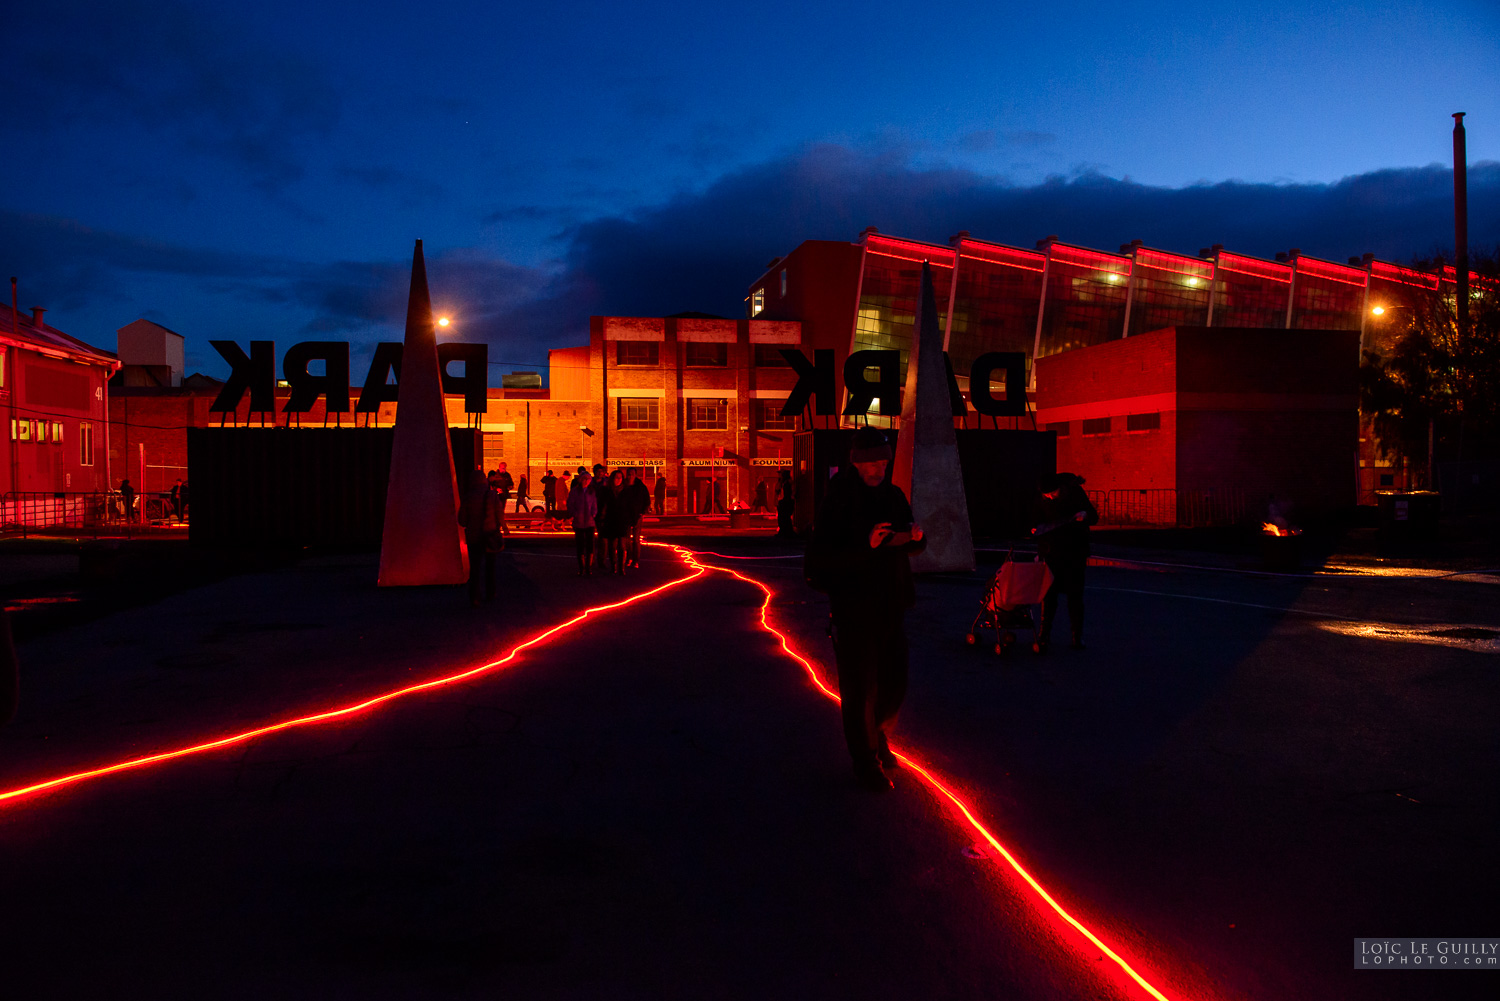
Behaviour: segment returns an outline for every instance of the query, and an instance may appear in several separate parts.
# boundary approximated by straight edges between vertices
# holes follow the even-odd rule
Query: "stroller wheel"
[[[977,636],[971,632],[966,634],[965,639],[966,644],[973,647],[977,642]]]

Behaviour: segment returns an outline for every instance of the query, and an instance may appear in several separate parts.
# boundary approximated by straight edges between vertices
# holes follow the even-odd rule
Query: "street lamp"
[[[444,315],[437,320],[437,326],[447,328],[450,324],[450,319]]]
[[[1373,316],[1381,316],[1386,312],[1385,307],[1377,305],[1378,306],[1373,307],[1371,311]]]

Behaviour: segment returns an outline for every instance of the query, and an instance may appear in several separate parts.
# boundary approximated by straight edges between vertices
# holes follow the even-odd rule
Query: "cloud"
[[[9,97],[5,128],[28,137],[77,126],[122,126],[155,138],[172,137],[188,148],[238,165],[262,191],[278,192],[303,175],[303,165],[297,151],[303,140],[328,135],[340,115],[341,99],[317,63],[266,42],[257,44],[244,30],[222,22],[200,6],[147,0],[116,0],[103,4],[79,0],[53,0],[49,3],[15,5],[7,16],[7,57],[0,61],[0,78]]]
[[[748,284],[763,271],[765,262],[809,239],[853,240],[866,227],[942,244],[960,228],[981,239],[1028,247],[1049,233],[1069,242],[1109,250],[1138,237],[1151,246],[1192,254],[1211,243],[1267,258],[1291,247],[1336,261],[1368,251],[1398,262],[1452,243],[1451,171],[1440,166],[1382,170],[1326,184],[1265,184],[1230,181],[1179,188],[1154,187],[1089,172],[1028,186],[1011,185],[970,170],[916,167],[904,154],[861,153],[839,146],[818,146],[725,176],[705,189],[629,215],[596,219],[569,230],[562,269],[537,299],[520,307],[512,320],[542,341],[576,336],[588,314],[661,315],[690,309],[739,316]],[[1471,239],[1477,246],[1500,238],[1500,163],[1477,163],[1469,167]]]

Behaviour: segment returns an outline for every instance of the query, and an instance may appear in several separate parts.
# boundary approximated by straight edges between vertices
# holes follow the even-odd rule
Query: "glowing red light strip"
[[[1060,244],[1053,244],[1050,250],[1051,260],[1061,263],[1086,267],[1117,274],[1129,276],[1131,269],[1132,259]]]
[[[1201,278],[1211,279],[1213,275],[1214,262],[1140,248],[1135,251],[1136,262],[1143,267]]]
[[[162,752],[47,780],[0,793],[0,804],[43,791],[237,744],[263,735],[349,716],[413,693],[444,686],[485,673],[512,662],[524,651],[541,644],[594,615],[637,603],[702,576],[708,569],[690,560],[694,573],[614,603],[588,608],[569,619],[533,636],[514,647],[503,657],[463,672],[387,692],[356,704],[272,724],[200,744]]]
[[[1151,997],[1159,1001],[1170,1001],[1167,997],[1139,973],[1123,958],[1064,908],[1023,866],[977,817],[969,805],[931,772],[907,753],[893,750],[899,761],[950,804],[969,826],[990,844],[1046,905],[1111,960]],[[837,691],[825,684],[811,662],[792,647],[787,636],[771,624],[768,618],[769,608],[774,592],[764,583],[730,568],[709,566],[720,572],[727,573],[761,589],[765,596],[760,611],[761,627],[777,638],[784,653],[802,666],[818,689],[837,704],[841,701]],[[704,567],[694,557],[694,552],[673,544],[674,549],[693,567]]]
[[[1037,272],[1043,272],[1046,258],[1044,254],[1013,248],[964,240],[960,245],[960,252],[964,258]]]
[[[1246,274],[1283,283],[1290,283],[1292,279],[1292,266],[1279,262],[1271,262],[1239,255],[1220,252],[1216,263],[1220,269]]]
[[[926,259],[935,265],[952,267],[956,256],[955,251],[951,248],[893,239],[874,235],[867,237],[867,248],[873,253],[920,262]]]
[[[1296,259],[1297,273],[1364,287],[1368,276],[1364,270],[1301,256]]]
[[[1432,290],[1438,287],[1439,279],[1437,275],[1423,272],[1376,260],[1371,260],[1370,265],[1371,275],[1378,278]]]

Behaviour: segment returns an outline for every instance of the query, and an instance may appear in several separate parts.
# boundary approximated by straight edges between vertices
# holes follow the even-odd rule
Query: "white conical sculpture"
[[[911,559],[912,570],[919,572],[971,570],[975,567],[973,541],[953,420],[953,406],[943,352],[943,334],[939,324],[930,265],[924,262],[908,365],[892,481],[907,493],[916,522],[927,535],[927,549]]]
[[[468,577],[467,555],[462,546],[456,517],[458,502],[453,458],[443,397],[433,321],[421,241],[415,245],[397,400],[397,413],[385,510],[378,582],[380,586],[407,586],[463,583]]]

